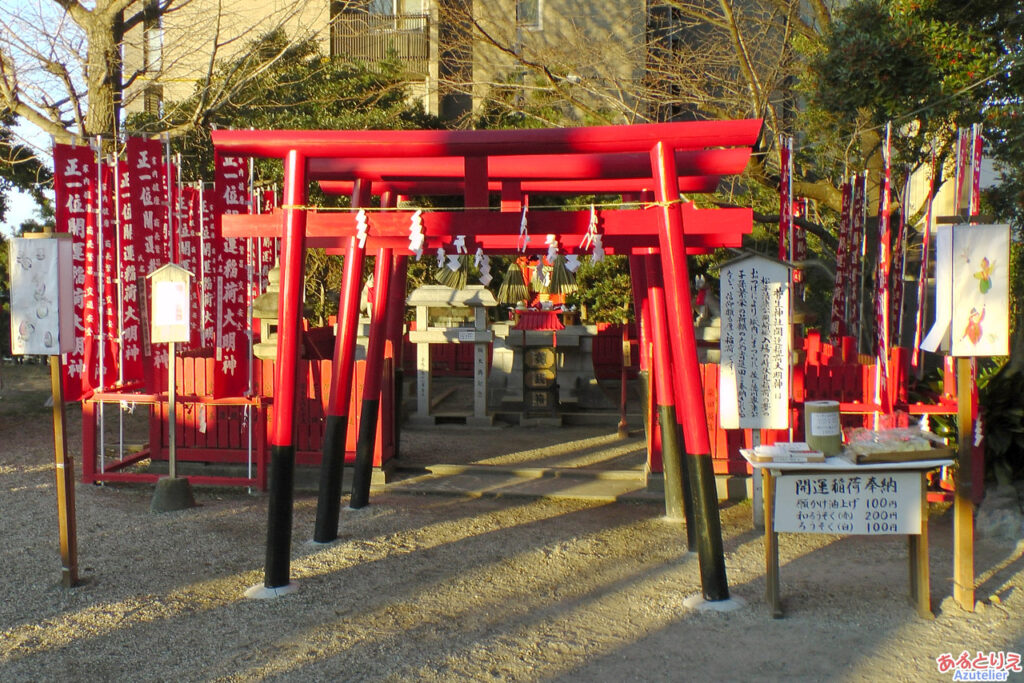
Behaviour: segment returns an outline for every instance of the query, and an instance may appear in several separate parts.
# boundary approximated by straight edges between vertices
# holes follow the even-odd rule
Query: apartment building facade
[[[516,85],[525,93],[545,89],[575,89],[570,99],[583,111],[591,107],[610,111],[609,119],[630,120],[628,95],[644,77],[651,23],[646,0],[621,0],[601,4],[584,0],[298,0],[193,0],[176,11],[154,19],[125,37],[125,72],[138,74],[126,88],[126,109],[157,111],[162,102],[186,99],[216,63],[236,59],[256,37],[280,27],[291,37],[313,36],[326,54],[358,59],[371,64],[387,58],[397,59],[404,68],[411,96],[421,101],[428,112],[451,120],[480,110],[496,89]]]

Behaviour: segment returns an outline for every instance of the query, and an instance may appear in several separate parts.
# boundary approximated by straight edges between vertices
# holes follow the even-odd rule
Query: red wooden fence
[[[190,482],[200,484],[241,485],[266,489],[267,429],[273,414],[273,362],[256,360],[253,380],[254,394],[249,398],[212,399],[213,359],[204,357],[181,357],[176,364],[177,418],[175,425],[176,460],[180,463],[201,463],[252,467],[244,475],[188,474]],[[161,475],[143,471],[127,471],[141,460],[167,461],[168,457],[168,406],[165,394],[150,395],[104,392],[83,401],[83,482],[90,483],[105,481],[154,481]],[[319,466],[331,371],[331,360],[303,360],[297,394],[295,429],[296,464]],[[147,447],[122,459],[110,457],[100,458],[97,452],[97,407],[100,403],[121,401],[150,406],[149,437]],[[383,385],[373,463],[374,467],[380,467],[394,456],[394,401],[393,382],[387,380]],[[350,400],[345,463],[354,463],[365,368],[365,362],[357,361]],[[386,378],[392,374],[392,360],[386,358],[384,371]]]

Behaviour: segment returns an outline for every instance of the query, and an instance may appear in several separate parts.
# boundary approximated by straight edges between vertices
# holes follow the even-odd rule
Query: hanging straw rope
[[[528,290],[521,271],[517,264],[513,262],[509,266],[502,283],[497,298],[500,304],[513,305],[519,302],[527,300],[528,296]]]
[[[457,266],[454,270],[448,265],[439,269],[435,276],[438,283],[454,289],[464,289],[467,285],[470,260],[469,255],[460,255],[456,257],[457,259]],[[454,258],[450,255],[449,259]],[[450,264],[454,262],[449,261]]]
[[[578,288],[575,280],[575,276],[569,271],[566,265],[566,261],[563,255],[559,254],[555,257],[552,268],[549,291],[554,294],[571,294],[576,292]]]

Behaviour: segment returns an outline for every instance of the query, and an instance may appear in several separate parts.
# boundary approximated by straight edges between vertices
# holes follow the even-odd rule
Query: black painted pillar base
[[[361,414],[354,466],[350,507],[357,509],[364,507],[368,504],[372,477],[372,464],[378,418],[379,404],[379,399],[363,399],[361,409]]]
[[[337,539],[338,533],[346,435],[348,415],[327,415],[322,448],[322,459],[319,482],[318,501],[313,541],[320,543],[328,543]]]
[[[683,460],[682,440],[674,405],[658,406],[659,423],[661,430],[662,462],[664,477],[666,516],[673,520],[685,520],[688,551],[696,551],[696,525],[694,517],[693,500],[689,479]]]
[[[725,566],[716,483],[710,454],[690,454],[686,458],[695,511],[698,542],[697,546],[703,597],[709,601],[718,601],[730,599]]]
[[[294,446],[275,446],[271,446],[271,455],[267,542],[264,585],[268,588],[275,588],[287,585],[290,580],[290,558],[293,510],[294,466]]]

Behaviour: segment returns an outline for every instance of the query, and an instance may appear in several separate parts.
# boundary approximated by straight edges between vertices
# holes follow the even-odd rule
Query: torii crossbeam
[[[346,253],[328,425],[325,435],[316,541],[336,539],[345,424],[358,310],[359,277],[367,247],[376,251],[374,300],[351,506],[366,505],[385,339],[398,340],[413,209],[396,209],[398,196],[457,195],[464,199],[460,210],[425,209],[420,216],[424,249],[450,248],[459,235],[469,244],[498,252],[547,250],[538,238],[523,249],[521,217],[531,194],[619,194],[633,202],[620,209],[600,209],[597,229],[607,252],[631,255],[635,293],[651,320],[640,329],[656,350],[651,356],[662,433],[671,437],[678,430],[675,406],[683,406],[680,423],[687,453],[685,470],[667,437],[663,456],[667,500],[685,499],[688,531],[696,531],[704,599],[716,601],[729,599],[715,486],[693,325],[669,322],[693,320],[686,255],[736,245],[752,229],[750,209],[700,209],[681,199],[681,193],[714,191],[721,177],[741,173],[762,127],[759,119],[551,129],[479,131],[212,131],[216,153],[227,156],[282,158],[284,165],[284,198],[281,210],[265,216],[223,216],[223,235],[239,237],[274,236],[282,239],[275,405],[270,437],[272,455],[265,590],[288,588],[294,468],[293,414],[301,323],[304,248],[314,245]],[[527,210],[530,234],[553,235],[566,253],[580,253],[592,224],[592,212]],[[351,211],[318,211],[308,206],[308,186],[316,181],[325,192],[351,195]],[[371,193],[381,196],[381,210],[369,209]],[[498,194],[497,209],[490,210],[492,194]]]

